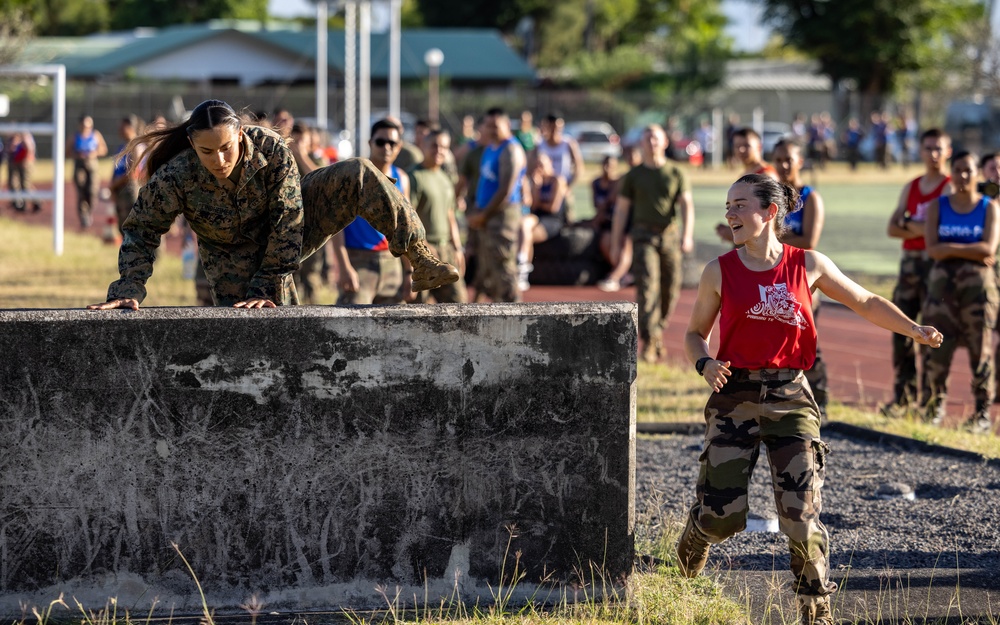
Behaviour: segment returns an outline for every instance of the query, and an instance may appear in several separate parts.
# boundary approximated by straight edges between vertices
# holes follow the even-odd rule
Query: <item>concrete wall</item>
[[[633,557],[636,310],[632,304],[587,304],[428,306],[357,309],[302,307],[263,311],[164,308],[127,311],[0,311],[0,615],[20,614],[19,602],[43,606],[64,592],[95,608],[114,595],[121,605],[144,613],[157,596],[157,612],[196,610],[195,586],[170,544],[177,542],[217,610],[233,609],[254,593],[272,610],[384,606],[375,585],[401,589],[401,600],[459,596],[471,602],[499,583],[502,565],[511,572],[516,551],[527,575],[519,590],[530,592],[546,571],[564,582],[594,561],[616,582],[630,574]]]

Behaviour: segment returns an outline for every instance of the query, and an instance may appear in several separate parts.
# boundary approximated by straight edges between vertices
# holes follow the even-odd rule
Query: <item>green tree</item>
[[[854,81],[863,97],[863,112],[879,107],[884,96],[891,93],[906,74],[955,63],[966,56],[967,25],[986,19],[983,4],[978,0],[844,0],[760,0],[765,8],[765,19],[779,32],[786,42],[818,61],[823,72],[835,82],[847,79]]]
[[[77,36],[107,30],[110,22],[110,12],[108,0],[0,0],[0,20],[7,22],[19,15],[28,18],[35,34],[41,36]]]
[[[112,29],[126,29],[138,27],[158,27],[179,24],[199,23],[214,19],[249,19],[263,21],[268,20],[267,0],[107,0],[112,9]]]

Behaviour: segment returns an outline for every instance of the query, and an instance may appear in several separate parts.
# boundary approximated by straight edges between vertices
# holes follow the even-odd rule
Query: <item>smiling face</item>
[[[770,211],[770,207],[761,207],[760,201],[754,193],[754,187],[746,183],[736,183],[731,187],[727,196],[726,207],[726,220],[733,233],[733,241],[736,246],[741,245],[763,233],[768,226]]]
[[[242,129],[224,125],[220,125],[213,128],[194,132],[189,139],[201,163],[212,175],[221,180],[229,177],[238,163],[240,156],[240,148],[242,136]]]

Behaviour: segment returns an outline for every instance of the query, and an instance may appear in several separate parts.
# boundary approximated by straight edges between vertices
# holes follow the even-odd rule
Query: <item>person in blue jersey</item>
[[[779,239],[784,243],[805,250],[815,250],[819,242],[824,223],[825,212],[823,200],[818,191],[803,183],[800,174],[804,161],[801,145],[789,139],[781,139],[773,149],[772,162],[779,176],[779,181],[795,189],[799,193],[796,209],[785,215],[785,228]],[[827,373],[820,346],[817,345],[816,356],[813,366],[804,373],[811,387],[820,411],[821,417],[825,423],[829,398]],[[813,300],[813,318],[818,319],[821,299],[817,296]]]
[[[944,420],[950,365],[956,347],[963,345],[967,348],[972,372],[972,391],[976,403],[970,425],[975,431],[990,432],[992,428],[989,409],[995,393],[993,331],[997,319],[998,299],[996,274],[993,268],[1000,229],[997,201],[979,192],[980,171],[977,156],[961,150],[953,155],[951,171],[952,195],[938,197],[928,205],[924,235],[927,253],[933,262],[929,275],[928,292],[922,311],[924,322],[940,328],[947,337],[939,350],[923,353],[923,363],[929,386],[925,415],[938,425]]]
[[[86,228],[93,224],[93,212],[97,206],[100,183],[98,172],[98,159],[108,154],[108,148],[102,133],[94,127],[94,122],[91,116],[83,114],[80,118],[77,132],[71,137],[68,145],[74,161],[73,179],[77,193],[77,206],[81,227]]]
[[[477,284],[484,292],[477,294],[477,298],[484,295],[497,302],[521,302],[517,257],[522,209],[522,181],[525,174],[525,153],[520,143],[512,134],[509,116],[503,109],[493,108],[487,112],[482,131],[489,141],[481,157],[475,205],[467,210],[467,221],[469,228],[476,231]]]
[[[358,217],[342,231],[333,237],[333,248],[339,271],[337,280],[338,292],[337,305],[399,304],[409,292],[409,286],[404,284],[404,271],[402,261],[391,254],[387,238],[371,226],[365,219]],[[402,128],[392,119],[381,119],[373,124],[369,142],[371,154],[370,159],[377,169],[396,181],[396,187],[404,197],[409,197],[409,179],[406,173],[395,166],[394,162],[402,146]]]

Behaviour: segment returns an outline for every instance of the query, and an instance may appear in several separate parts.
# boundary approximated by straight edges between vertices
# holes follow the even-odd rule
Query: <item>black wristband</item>
[[[704,368],[708,361],[712,360],[712,358],[708,356],[700,358],[696,361],[695,366],[696,371],[699,375],[704,376]]]

